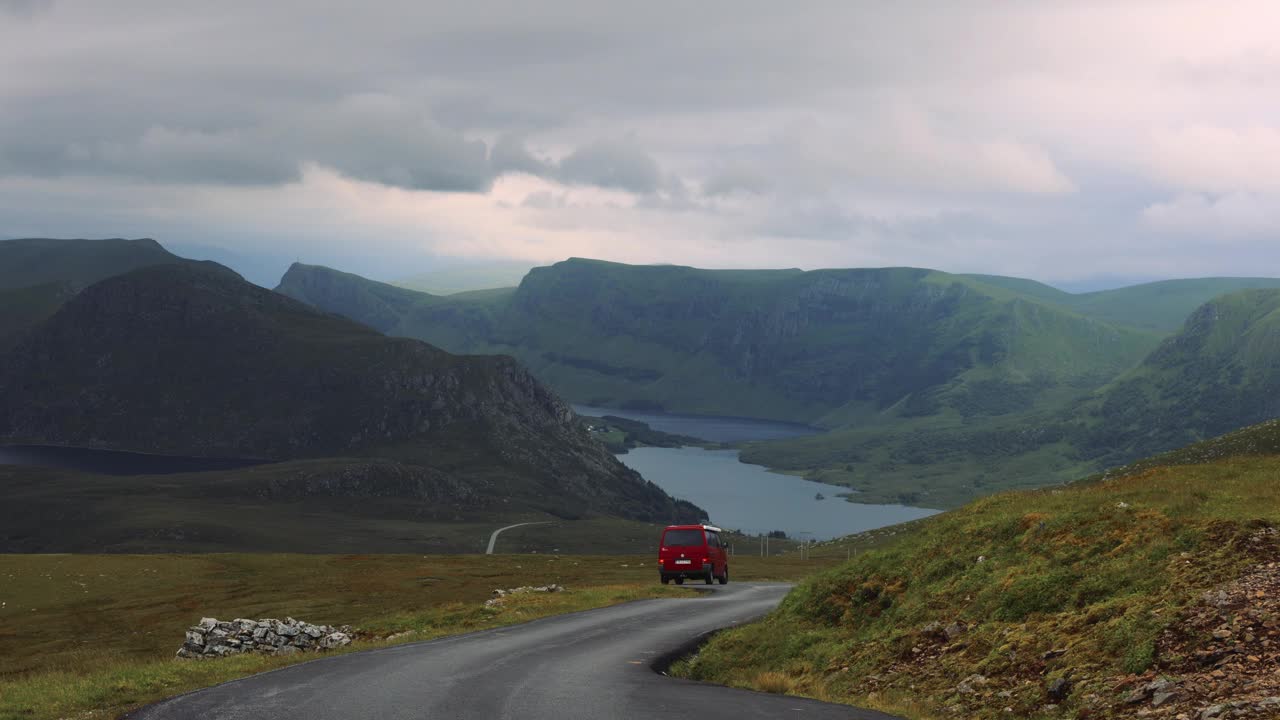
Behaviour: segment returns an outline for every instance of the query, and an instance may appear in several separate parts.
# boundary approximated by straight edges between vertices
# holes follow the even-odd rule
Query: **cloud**
[[[662,172],[656,161],[635,143],[628,140],[600,140],[581,146],[559,161],[557,177],[564,181],[573,184],[595,185],[606,188],[622,189],[638,193],[652,193],[659,189],[662,179]]]
[[[275,243],[305,257],[311,247],[335,254],[360,237],[354,256],[404,259],[441,252],[550,259],[560,252],[635,261],[766,265],[888,263],[1076,277],[1103,268],[1138,274],[1246,270],[1277,266],[1262,245],[1280,190],[1280,110],[1273,33],[1280,9],[1265,0],[1133,0],[1123,3],[953,3],[931,0],[879,5],[815,0],[802,13],[757,0],[655,1],[627,9],[587,0],[546,0],[532,15],[514,2],[440,3],[382,0],[357,6],[332,0],[183,4],[138,0],[77,4],[0,0],[0,24],[17,27],[0,46],[0,84],[0,184],[16,196],[0,197],[0,229],[52,235],[154,235],[244,249]]]
[[[1263,125],[1255,125],[1239,128],[1199,124],[1177,129],[1158,129],[1152,133],[1148,160],[1153,174],[1158,180],[1189,190],[1216,193],[1253,192],[1280,193],[1280,128]]]
[[[534,156],[527,148],[525,138],[521,135],[513,133],[506,133],[496,141],[490,153],[490,162],[493,169],[496,173],[513,172],[522,172],[539,176],[544,176],[554,172],[554,164],[546,160]]]
[[[22,19],[30,19],[40,14],[48,12],[54,7],[54,0],[0,0],[0,15],[7,15]]]
[[[1212,196],[1196,193],[1184,193],[1169,201],[1151,204],[1142,211],[1143,222],[1149,227],[1161,232],[1214,237],[1230,240],[1241,237],[1280,237],[1280,198],[1249,193],[1235,193],[1219,196]]]
[[[809,118],[783,131],[782,150],[790,159],[790,173],[806,173],[813,179],[824,178],[829,183],[876,184],[894,188],[967,193],[998,192],[1051,195],[1075,192],[1077,186],[1061,171],[1041,146],[1011,138],[940,132],[928,114],[916,108],[902,107],[869,113],[859,125],[851,127]]]
[[[701,184],[702,193],[711,197],[731,195],[735,193],[760,194],[766,193],[773,189],[775,184],[764,172],[744,165],[716,168]]]

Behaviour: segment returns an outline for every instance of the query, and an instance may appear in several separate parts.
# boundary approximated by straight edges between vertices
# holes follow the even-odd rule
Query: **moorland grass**
[[[1113,703],[1117,692],[1107,679],[1147,670],[1155,659],[1156,639],[1203,592],[1239,575],[1244,568],[1276,555],[1275,539],[1260,530],[1280,521],[1280,458],[1263,456],[1223,456],[1206,451],[1200,464],[1136,468],[1132,473],[1059,488],[996,495],[918,523],[881,547],[802,582],[766,621],[720,634],[699,655],[674,669],[687,677],[743,687],[778,690],[902,712],[911,717],[953,716],[957,706],[970,718],[1015,717],[1038,717],[1045,712],[1045,683],[1063,675],[1073,677],[1078,688],[1060,712],[1071,714],[1090,693]],[[960,681],[976,672],[1006,694],[993,701],[958,691]],[[963,638],[943,651],[925,628],[932,623],[964,623]],[[1039,660],[1050,650],[1066,652],[1041,669]]]
[[[0,555],[0,720],[112,716],[168,696],[309,659],[315,655],[287,657],[244,656],[208,661],[173,660],[186,628],[206,615],[223,619],[291,616],[317,623],[354,625],[365,634],[344,652],[479,630],[644,598],[694,598],[691,588],[658,585],[649,555],[611,556],[507,555],[308,555],[280,554],[138,555]],[[835,562],[835,555],[802,563],[795,554],[777,558],[737,557],[734,563],[735,579],[794,579]],[[498,610],[483,607],[494,589],[559,582],[569,589],[557,594],[517,596]]]

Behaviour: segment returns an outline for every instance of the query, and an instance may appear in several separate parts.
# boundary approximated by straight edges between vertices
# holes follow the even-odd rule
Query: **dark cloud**
[[[651,193],[659,189],[662,182],[662,172],[656,161],[633,142],[622,140],[595,141],[577,149],[561,160],[557,177],[569,183],[593,185],[609,188],[621,189],[639,193]]]
[[[554,170],[554,164],[546,160],[536,157],[528,150],[523,136],[510,133],[502,136],[495,143],[490,153],[490,163],[494,171],[498,173],[509,172],[522,172],[534,175],[543,176],[551,174]]]
[[[775,188],[775,183],[766,173],[743,166],[734,166],[714,171],[702,184],[702,192],[709,196],[723,196],[735,193],[764,194]]]
[[[1280,100],[1263,91],[1277,66],[1270,29],[1280,12],[1264,0],[1243,0],[1234,14],[1194,0],[1066,3],[918,0],[890,5],[813,0],[801,11],[769,0],[656,1],[625,6],[591,0],[478,0],[463,2],[295,0],[176,3],[165,0],[59,3],[42,0],[0,0],[0,123],[0,188],[23,188],[21,201],[0,194],[0,226],[22,234],[163,235],[244,248],[271,241],[339,248],[353,236],[378,236],[378,252],[401,253],[435,242],[491,254],[622,253],[616,236],[665,235],[677,240],[631,242],[626,259],[658,261],[713,257],[724,241],[753,247],[733,261],[791,265],[803,247],[810,265],[857,260],[957,265],[955,258],[1033,268],[1042,261],[1058,273],[1090,272],[1101,263],[1122,269],[1235,258],[1248,272],[1275,252],[1221,253],[1214,243],[1270,237],[1280,215],[1280,183],[1259,158],[1280,157]],[[589,186],[628,191],[633,199],[580,192]],[[350,187],[312,165],[374,185]],[[387,194],[375,185],[440,193]],[[1090,252],[1059,253],[1088,240]],[[384,201],[396,212],[364,212]],[[316,222],[316,206],[333,212]]]
[[[22,19],[29,19],[51,10],[54,5],[54,0],[0,0],[0,14],[10,15]]]

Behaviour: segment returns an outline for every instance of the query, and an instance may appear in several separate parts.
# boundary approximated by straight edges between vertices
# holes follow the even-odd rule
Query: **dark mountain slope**
[[[152,239],[127,240],[123,239],[89,240],[73,240],[33,238],[0,241],[0,289],[27,287],[51,283],[71,285],[79,289],[103,279],[149,265],[174,262],[179,259]]]
[[[110,239],[104,240],[16,239],[0,241],[0,349],[10,344],[17,335],[47,318],[68,299],[85,287],[103,279],[149,265],[174,263],[181,260],[150,239],[136,240]]]
[[[571,410],[508,357],[459,357],[414,340],[387,338],[360,324],[319,313],[299,302],[249,284],[229,270],[210,263],[186,263],[146,268],[102,281],[77,295],[0,359],[7,371],[0,379],[0,442],[65,445],[211,457],[306,458],[378,454],[462,477],[483,478],[492,496],[517,500],[571,515],[592,512],[666,518],[676,513],[672,499],[622,465],[582,430]]]

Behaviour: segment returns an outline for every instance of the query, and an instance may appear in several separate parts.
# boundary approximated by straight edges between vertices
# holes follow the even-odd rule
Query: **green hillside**
[[[1166,339],[1139,365],[1102,388],[1055,407],[998,418],[989,423],[949,425],[940,417],[841,428],[825,435],[751,444],[744,450],[742,459],[861,489],[863,501],[895,499],[944,508],[998,489],[1036,486],[1077,477],[1280,416],[1280,290],[1249,290],[1215,299],[1194,312],[1180,332]]]
[[[459,357],[414,340],[388,338],[368,328],[247,283],[231,271],[212,263],[184,263],[144,268],[99,282],[78,294],[0,357],[0,443],[87,447],[176,455],[284,460],[373,457],[399,461],[412,469],[381,465],[365,472],[338,461],[289,471],[294,482],[311,475],[318,497],[359,498],[367,511],[386,503],[381,497],[402,498],[404,511],[422,515],[435,497],[509,511],[532,508],[569,518],[604,513],[645,520],[701,516],[698,510],[680,504],[621,464],[584,430],[570,409],[508,357]],[[34,494],[25,512],[66,521],[96,506],[71,500],[76,492]],[[279,491],[284,479],[263,483]]]
[[[283,279],[279,291],[394,334],[423,339],[455,352],[512,354],[568,400],[599,405],[797,421],[834,427],[888,412],[895,416],[950,414],[960,417],[1001,415],[1055,401],[1066,392],[1096,387],[1138,362],[1158,340],[1152,335],[1103,323],[968,279],[922,269],[715,271],[673,266],[635,266],[576,259],[531,271],[516,290],[444,298],[422,295],[414,302],[394,288],[322,268],[295,265]]]
[[[280,290],[397,335],[422,338],[460,352],[512,354],[569,400],[595,405],[808,422],[831,430],[821,435],[749,444],[743,460],[859,490],[856,500],[951,507],[990,492],[1059,482],[1279,415],[1273,309],[1278,290],[1249,290],[1218,298],[1193,313],[1188,304],[1201,294],[1267,280],[1225,279],[1160,283],[1076,296],[1027,280],[989,276],[958,276],[921,269],[718,271],[573,260],[531,271],[519,288],[446,298],[415,294],[323,268],[294,266]],[[1175,311],[1192,315],[1173,337],[1088,317],[1107,314],[1132,323],[1160,326]]]
[[[1280,505],[1280,423],[1270,422],[1071,486],[992,496],[912,525],[894,542],[804,582],[763,622],[721,633],[698,656],[675,669],[686,677],[776,692],[789,692],[898,711],[911,717],[1032,718],[1228,717],[1275,717],[1280,679],[1273,671],[1280,658],[1280,582],[1278,578]]]
[[[1038,282],[1017,278],[981,275],[968,275],[982,283],[1007,289],[1035,299],[1070,309],[1087,316],[1113,323],[1161,333],[1171,333],[1179,330],[1192,311],[1217,297],[1250,289],[1280,289],[1280,278],[1203,278],[1160,281],[1103,291],[1076,294],[1068,293]]]
[[[1076,444],[1104,466],[1159,452],[1247,425],[1280,416],[1280,290],[1250,290],[1214,299],[1193,313],[1181,332],[1163,342],[1139,367],[1126,374],[1082,406],[1078,413],[1085,416]]]

